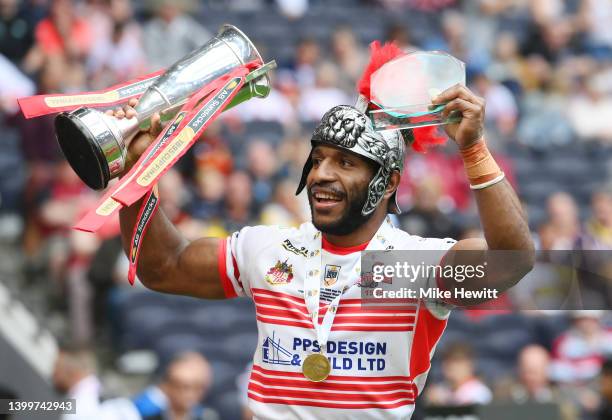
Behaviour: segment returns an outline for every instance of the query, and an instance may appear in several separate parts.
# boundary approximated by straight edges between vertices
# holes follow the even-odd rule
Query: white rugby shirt
[[[414,401],[423,388],[434,350],[446,325],[450,307],[438,305],[433,309],[418,301],[393,311],[362,310],[360,287],[350,287],[341,298],[329,337],[325,354],[330,360],[333,369],[326,381],[315,383],[302,376],[301,364],[305,357],[319,349],[313,324],[306,307],[303,291],[308,259],[322,254],[319,323],[326,311],[326,305],[348,285],[356,283],[360,275],[360,251],[366,248],[370,250],[448,250],[456,241],[449,239],[420,238],[395,228],[387,217],[369,244],[350,248],[339,248],[327,243],[312,223],[304,223],[298,228],[282,228],[275,226],[245,227],[219,243],[219,268],[226,297],[249,296],[255,303],[259,337],[248,388],[249,406],[257,419],[409,419],[414,411]]]

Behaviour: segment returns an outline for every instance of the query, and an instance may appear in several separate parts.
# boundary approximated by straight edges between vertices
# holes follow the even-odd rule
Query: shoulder
[[[297,227],[287,227],[276,225],[265,225],[247,226],[232,234],[231,239],[234,242],[240,242],[242,246],[247,246],[262,251],[271,248],[289,248],[297,253],[314,235],[317,231],[311,223],[305,223]]]
[[[314,235],[317,231],[311,223],[307,222],[297,227],[289,227],[278,225],[257,225],[244,227],[235,233],[239,236],[246,235],[254,237],[258,237],[262,240],[272,240],[280,238],[305,239],[310,235]]]

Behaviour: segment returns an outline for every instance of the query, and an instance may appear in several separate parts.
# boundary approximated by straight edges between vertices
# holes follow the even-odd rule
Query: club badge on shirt
[[[282,263],[279,259],[276,264],[268,270],[264,278],[269,284],[273,286],[286,284],[290,283],[294,276],[293,273],[293,266],[287,263],[287,259]]]
[[[336,283],[338,281],[340,269],[341,269],[341,266],[328,264],[325,266],[325,270],[324,281],[325,286],[329,287]]]

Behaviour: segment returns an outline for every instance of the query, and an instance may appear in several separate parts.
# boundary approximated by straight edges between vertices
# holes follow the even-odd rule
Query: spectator
[[[601,190],[593,194],[591,202],[592,214],[592,218],[586,222],[585,233],[582,243],[584,249],[610,249],[612,246],[612,193],[607,190]]]
[[[197,172],[195,176],[196,180],[196,187],[195,194],[189,206],[189,212],[193,217],[203,220],[210,220],[219,217],[221,213],[223,198],[225,194],[226,182],[225,175],[215,168],[201,167]]]
[[[580,15],[580,19],[586,34],[587,51],[595,57],[599,59],[610,59],[612,56],[612,28],[609,23],[612,19],[612,5],[609,1],[603,0],[586,0],[581,2]]]
[[[492,80],[485,73],[479,73],[474,78],[473,84],[476,92],[486,100],[486,113],[485,117],[488,125],[502,139],[507,139],[513,135],[515,130],[518,119],[518,107],[515,99],[511,91],[503,85]]]
[[[409,51],[417,49],[416,45],[413,42],[412,37],[406,26],[400,22],[396,22],[387,27],[385,39],[389,42],[393,42],[397,44],[403,51]]]
[[[601,319],[603,315],[602,311],[585,310],[573,312],[572,324],[568,330],[557,338],[553,345],[553,362],[551,366],[551,378],[561,384],[567,391],[575,405],[579,407],[582,415],[587,418],[595,414],[599,407],[600,401],[596,391],[597,387],[596,379],[600,373],[604,359],[612,355],[612,330],[604,326]]]
[[[93,48],[87,64],[92,86],[96,89],[102,89],[117,83],[126,81],[144,74],[146,69],[146,61],[141,36],[140,26],[132,20],[132,7],[129,0],[109,0],[110,5],[109,12],[111,18],[109,34],[98,39]]]
[[[212,370],[207,360],[198,353],[187,352],[178,355],[170,361],[164,372],[160,383],[149,388],[142,393],[133,398],[133,402],[142,420],[159,420],[163,419],[174,420],[218,420],[218,414],[213,410],[202,405],[201,404],[212,382]]]
[[[17,98],[25,96],[29,96],[35,93],[35,86],[14,64],[2,55],[0,55],[0,71],[3,76],[0,82],[0,112],[8,116],[15,114],[18,110]]]
[[[441,177],[433,173],[417,182],[414,186],[412,197],[413,203],[412,207],[399,216],[400,222],[403,229],[413,234],[425,237],[432,235],[438,235],[434,237],[458,237],[459,233],[459,229],[449,216],[449,211],[448,204],[449,198],[443,196],[443,183]]]
[[[54,386],[58,392],[67,398],[76,400],[76,415],[66,414],[62,416],[62,420],[94,420],[98,419],[97,413],[99,412],[100,404],[101,384],[96,375],[96,367],[95,358],[92,352],[86,348],[69,346],[61,347],[56,360],[52,378]]]
[[[145,24],[143,32],[145,52],[149,62],[149,69],[153,71],[168,67],[202,45],[211,38],[212,34],[189,15],[187,11],[192,5],[190,0],[149,0],[148,3],[154,11],[154,17]]]
[[[247,154],[248,168],[253,181],[252,191],[255,204],[260,207],[271,200],[275,181],[275,176],[278,170],[278,158],[276,152],[269,143],[261,140],[250,140]]]
[[[547,204],[548,221],[549,229],[547,238],[551,239],[553,243],[547,245],[548,249],[572,249],[580,234],[580,224],[578,210],[577,206],[573,198],[569,194],[562,192],[553,193],[548,199]]]
[[[597,86],[594,79],[588,77],[581,80],[578,90],[572,96],[567,107],[567,116],[571,123],[573,128],[580,137],[586,139],[593,139],[608,142],[612,142],[612,119],[608,117],[612,114],[612,99],[609,95],[605,95]]]
[[[321,53],[319,45],[314,38],[305,38],[299,41],[296,47],[295,58],[291,68],[295,78],[301,90],[305,90],[309,89],[315,85],[316,77],[316,69],[320,62],[321,58]]]
[[[92,30],[87,21],[78,16],[73,4],[72,0],[52,0],[49,15],[36,26],[35,33],[37,46],[45,57],[52,56],[63,55],[70,60],[75,59],[79,60],[87,57],[90,52],[94,42],[92,34]]]
[[[347,94],[337,87],[338,75],[336,68],[330,63],[324,63],[319,66],[316,75],[316,83],[314,87],[309,88],[302,92],[302,97],[299,106],[299,114],[302,120],[307,121],[315,121],[320,119],[327,110],[336,105],[342,104],[346,104],[354,102]]]
[[[511,401],[517,404],[536,403],[553,403],[560,406],[563,414],[563,419],[572,419],[576,418],[576,414],[572,405],[567,401],[567,397],[549,380],[550,356],[546,349],[538,345],[528,345],[521,350],[518,359],[518,377],[516,382],[508,384],[504,387],[500,386],[496,391],[496,399],[507,401]]]
[[[612,330],[604,326],[601,319],[603,315],[602,311],[584,310],[573,312],[572,324],[569,330],[557,337],[553,347],[553,360],[551,374],[553,380],[569,384],[579,384],[593,379],[599,374],[603,358],[612,353]]]
[[[337,86],[341,88],[348,93],[353,92],[367,62],[367,56],[361,45],[357,41],[354,33],[349,26],[341,26],[332,34],[332,55],[334,64],[338,67],[338,73],[343,76],[338,80],[339,84]]]
[[[292,226],[296,227],[308,219],[308,205],[299,197],[294,196],[297,188],[297,184],[291,181],[285,180],[277,184],[275,190],[272,201],[264,206],[261,212],[261,223],[266,224],[274,224],[284,226]]]
[[[0,41],[0,54],[5,57],[16,65],[20,66],[24,58],[34,44],[34,23],[21,6],[21,0],[3,0],[0,4]]]
[[[252,183],[248,173],[237,171],[230,175],[227,181],[225,203],[223,214],[223,221],[226,233],[234,231],[237,226],[243,226],[253,221],[254,217]]]
[[[426,391],[426,398],[429,404],[434,405],[457,406],[477,404],[486,404],[490,402],[492,398],[492,394],[489,388],[479,379],[475,376],[474,356],[472,348],[468,345],[463,343],[454,343],[445,349],[442,356],[442,371],[445,381],[441,384],[431,384]]]

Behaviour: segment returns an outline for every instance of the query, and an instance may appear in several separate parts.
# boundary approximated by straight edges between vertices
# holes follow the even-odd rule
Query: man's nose
[[[312,169],[314,180],[318,182],[327,181],[334,181],[336,178],[335,172],[331,163],[327,160],[322,160],[317,167]]]

